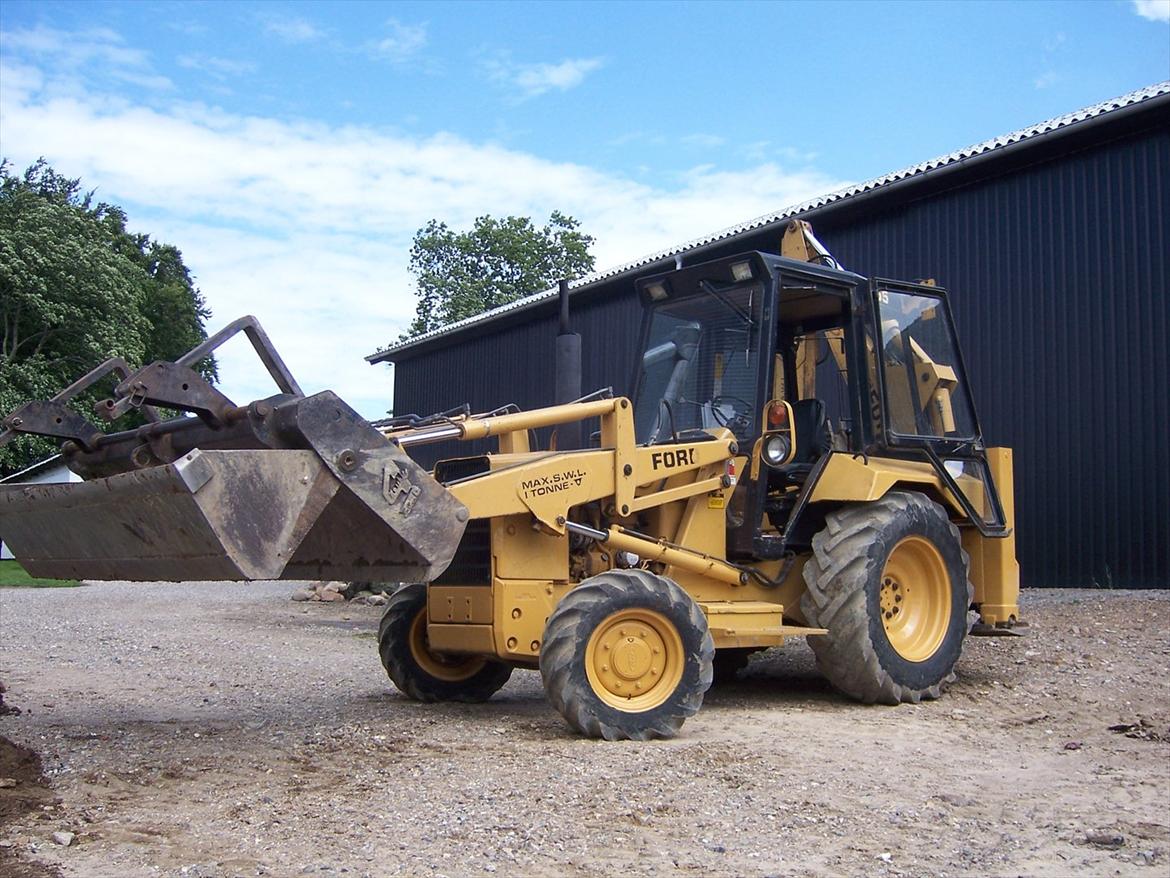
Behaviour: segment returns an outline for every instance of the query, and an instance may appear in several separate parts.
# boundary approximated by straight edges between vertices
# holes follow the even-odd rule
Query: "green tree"
[[[42,158],[19,176],[11,174],[6,160],[0,166],[0,415],[30,400],[47,398],[110,356],[121,356],[133,365],[177,357],[206,337],[204,322],[210,314],[176,247],[151,241],[149,236],[126,230],[126,213],[119,207],[105,203],[93,204],[92,193],[82,193],[80,181],[57,174]],[[11,473],[55,451],[53,443],[23,437],[0,449],[0,474]],[[112,388],[104,386],[77,402],[77,409],[88,416],[88,404]],[[216,378],[213,359],[200,366],[206,378]]]
[[[470,231],[456,232],[434,218],[416,233],[411,249],[409,267],[416,280],[418,295],[416,316],[404,338],[411,337],[553,287],[562,278],[575,279],[594,270],[594,257],[588,252],[595,238],[579,231],[579,221],[554,210],[547,224],[536,228],[529,217],[478,217]]]
[[[142,234],[137,251],[139,263],[150,279],[147,295],[142,306],[142,313],[150,325],[150,332],[145,340],[146,352],[145,363],[160,359],[175,359],[206,339],[205,323],[211,313],[182,260],[181,251],[172,245],[150,241]],[[219,378],[215,361],[212,356],[195,367],[210,381]]]

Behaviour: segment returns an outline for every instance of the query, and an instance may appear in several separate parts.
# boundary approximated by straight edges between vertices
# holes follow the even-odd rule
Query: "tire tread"
[[[389,678],[399,690],[413,700],[428,703],[448,701],[478,703],[485,701],[506,684],[512,674],[512,666],[489,659],[482,669],[467,679],[459,681],[439,680],[426,673],[410,656],[409,633],[411,625],[420,608],[426,606],[426,584],[416,583],[401,587],[389,597],[379,625],[378,636],[379,655]]]
[[[864,703],[896,704],[938,698],[945,687],[956,678],[951,668],[938,683],[916,689],[896,682],[882,664],[871,640],[866,586],[876,564],[878,576],[885,557],[876,557],[873,547],[882,545],[882,536],[902,520],[924,521],[928,515],[943,520],[960,551],[969,607],[974,591],[969,578],[969,557],[962,549],[959,531],[941,506],[918,492],[891,491],[874,502],[846,506],[826,516],[826,528],[812,538],[812,554],[804,568],[806,588],[800,606],[810,625],[828,629],[829,634],[808,637],[820,670],[838,690]],[[973,616],[968,612],[966,623],[968,632]]]
[[[702,609],[676,584],[643,569],[610,570],[580,584],[564,597],[548,620],[540,656],[540,670],[549,701],[574,729],[587,736],[612,740],[628,739],[643,740],[674,737],[685,720],[697,712],[712,681],[714,646]],[[597,709],[601,703],[588,685],[580,686],[573,671],[591,634],[588,620],[619,596],[639,595],[658,593],[668,595],[668,618],[678,613],[689,625],[702,632],[702,643],[698,657],[700,669],[697,685],[683,693],[669,712],[657,709],[645,713],[624,715],[612,710]],[[603,718],[602,713],[615,713],[627,722],[614,722]]]

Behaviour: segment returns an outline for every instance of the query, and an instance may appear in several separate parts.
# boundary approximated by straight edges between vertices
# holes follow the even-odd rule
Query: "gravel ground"
[[[402,698],[386,680],[375,653],[378,607],[289,602],[292,584],[102,584],[73,589],[0,590],[0,675],[21,715],[0,717],[0,766],[21,782],[0,790],[0,874],[77,876],[426,875],[1151,875],[1170,875],[1170,592],[1027,592],[1023,609],[1033,626],[1027,639],[971,639],[959,667],[959,680],[940,702],[892,708],[857,706],[834,694],[819,676],[804,642],[756,657],[739,681],[709,693],[703,709],[673,742],[607,743],[575,738],[544,700],[538,673],[521,672],[487,705],[419,705]],[[47,788],[37,783],[35,755],[40,754]],[[54,831],[74,834],[68,847],[52,840]]]

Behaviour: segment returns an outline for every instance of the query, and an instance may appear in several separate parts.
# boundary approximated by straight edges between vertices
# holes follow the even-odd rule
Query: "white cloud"
[[[701,148],[716,148],[725,145],[726,141],[724,137],[707,133],[696,133],[682,137],[681,140],[684,144]]]
[[[1052,87],[1064,79],[1063,73],[1058,72],[1068,39],[1066,33],[1061,31],[1043,37],[1040,45],[1041,51],[1040,56],[1041,72],[1033,78],[1033,85],[1035,89],[1042,90]]]
[[[1133,0],[1134,11],[1140,16],[1152,21],[1170,22],[1170,0]]]
[[[656,135],[652,137],[644,132],[638,131],[630,131],[607,140],[605,145],[609,147],[623,147],[631,144],[656,140],[660,142],[665,142],[663,137]]]
[[[177,20],[172,18],[166,25],[168,29],[189,37],[201,37],[206,35],[210,32],[210,28],[204,23],[192,20]]]
[[[244,313],[256,313],[308,391],[330,386],[366,415],[376,416],[389,406],[393,384],[388,369],[368,367],[362,357],[396,339],[413,317],[414,300],[407,262],[412,234],[432,216],[463,228],[483,213],[525,215],[543,221],[555,208],[578,218],[595,237],[598,267],[609,267],[844,185],[809,168],[794,172],[768,161],[731,171],[701,165],[655,187],[623,175],[441,133],[416,137],[359,126],[342,127],[231,114],[200,104],[174,102],[160,109],[90,91],[55,88],[48,70],[7,57],[0,64],[0,117],[5,153],[19,170],[42,154],[60,171],[128,209],[132,227],[179,247],[214,312],[213,329]],[[271,392],[271,386],[245,343],[225,348],[221,363],[226,394],[241,402]]]
[[[523,99],[535,97],[554,90],[566,91],[580,85],[589,74],[603,66],[604,60],[600,58],[567,59],[555,64],[544,63],[526,64],[514,62],[508,54],[503,53],[487,62],[487,69],[492,79],[515,88]]]
[[[197,54],[180,55],[176,60],[179,66],[189,69],[199,70],[221,80],[235,78],[253,72],[257,69],[256,64],[250,61]]]
[[[303,17],[268,14],[263,17],[263,24],[266,32],[288,43],[295,44],[302,44],[318,41],[326,36],[324,31]]]
[[[144,51],[127,47],[118,33],[105,28],[94,28],[76,32],[67,32],[41,26],[35,28],[4,31],[2,35],[2,45],[7,50],[35,56],[51,56],[55,65],[66,67],[76,67],[93,60],[121,67],[147,67],[148,59]]]
[[[0,47],[5,55],[17,54],[29,60],[42,59],[52,64],[62,77],[79,75],[82,70],[98,71],[103,76],[157,91],[173,89],[173,84],[167,77],[156,74],[152,69],[146,52],[126,46],[119,34],[106,28],[94,28],[76,32],[67,32],[39,26],[31,29],[20,29],[0,32]]]
[[[385,23],[389,32],[387,36],[372,44],[373,54],[394,63],[402,63],[415,57],[427,43],[427,27],[425,23],[414,25],[404,24],[395,19],[390,19]]]

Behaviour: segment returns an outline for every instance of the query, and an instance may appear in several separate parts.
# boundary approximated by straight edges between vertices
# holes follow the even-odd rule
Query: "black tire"
[[[737,678],[739,672],[748,666],[750,656],[758,650],[751,648],[723,648],[716,650],[713,662],[713,686],[719,686],[734,682]]]
[[[614,570],[590,578],[566,594],[547,621],[540,657],[540,669],[548,699],[573,729],[591,738],[643,740],[674,737],[685,720],[697,712],[712,681],[714,644],[701,608],[675,582],[642,570]],[[611,671],[603,662],[605,654],[629,661],[626,672]],[[610,634],[616,636],[618,645],[608,654]],[[612,688],[628,686],[630,698]]]
[[[891,492],[877,501],[849,505],[826,516],[826,527],[812,539],[813,554],[803,569],[807,588],[800,606],[810,625],[828,629],[828,634],[807,637],[822,673],[843,693],[865,703],[893,704],[938,698],[943,688],[955,679],[953,670],[974,617],[968,613],[974,591],[968,577],[968,556],[962,549],[959,533],[941,506],[918,492]],[[928,558],[932,550],[937,553],[936,576],[921,576],[903,592],[898,591],[899,582],[889,577],[892,553],[920,552]],[[925,613],[933,623],[910,628],[920,640],[907,645],[908,636],[886,627],[895,624],[899,610]],[[890,604],[891,594],[900,603]]]
[[[426,586],[423,582],[404,586],[390,596],[379,627],[378,641],[380,657],[388,675],[398,689],[412,699],[424,702],[456,701],[473,703],[486,701],[508,681],[512,672],[512,666],[484,657],[470,656],[446,656],[429,651],[425,638]]]

